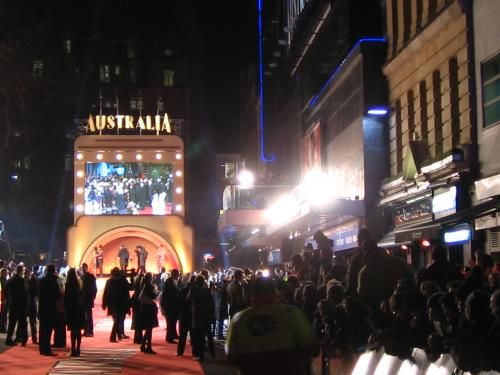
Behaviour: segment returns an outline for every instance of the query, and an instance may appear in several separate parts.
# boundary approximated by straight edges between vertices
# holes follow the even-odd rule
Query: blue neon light
[[[350,58],[353,53],[361,43],[371,43],[375,42],[377,43],[386,42],[386,38],[360,38],[356,43],[351,49],[346,56],[342,61],[334,70],[330,76],[327,80],[323,85],[318,93],[311,98],[309,105],[311,107],[315,106],[325,90],[334,79],[341,70],[345,62]]]
[[[259,95],[260,103],[259,124],[260,132],[259,136],[260,144],[260,158],[262,162],[266,163],[270,163],[276,160],[276,157],[274,153],[267,157],[266,157],[265,153],[264,134],[264,95],[263,66],[263,52],[262,21],[262,0],[257,0],[258,12],[258,31],[259,63]]]

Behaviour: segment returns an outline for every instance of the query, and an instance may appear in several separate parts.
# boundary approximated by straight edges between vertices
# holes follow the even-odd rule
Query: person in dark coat
[[[71,356],[80,356],[80,351],[82,336],[82,331],[86,325],[85,312],[84,308],[82,282],[78,277],[74,268],[72,268],[68,271],[65,285],[64,300],[64,308],[67,327],[70,332],[71,346]]]
[[[113,325],[110,336],[110,342],[117,342],[117,338],[118,340],[129,338],[124,332],[123,327],[125,316],[130,313],[130,298],[129,291],[131,287],[124,274],[116,267],[111,270],[111,278],[107,280],[104,291],[102,305],[103,310],[108,308],[108,316],[112,316],[113,320]]]
[[[409,265],[400,257],[388,255],[384,250],[378,247],[376,240],[368,239],[363,242],[362,248],[364,256],[364,265],[361,269],[358,276],[358,295],[362,300],[375,310],[379,307],[381,302],[392,295],[399,279],[413,279],[413,273]]]
[[[38,279],[37,274],[38,268],[34,267],[32,273],[27,270],[25,279],[27,279],[28,303],[28,308],[27,313],[30,326],[31,336],[33,344],[38,344],[37,325],[38,303],[37,299],[38,285]]]
[[[179,311],[178,301],[179,297],[179,289],[178,284],[179,272],[176,268],[171,271],[171,276],[166,280],[162,292],[161,301],[161,305],[162,311],[166,318],[167,327],[166,340],[169,343],[175,343],[174,339],[178,337],[176,329]]]
[[[209,350],[212,358],[215,358],[215,352],[214,343],[210,328],[210,324],[214,313],[214,304],[211,292],[205,283],[205,279],[202,275],[198,275],[194,285],[189,292],[188,299],[191,305],[192,319],[192,337],[193,353],[194,359],[204,361],[205,339],[208,338]]]
[[[51,352],[50,345],[50,338],[55,328],[57,317],[57,300],[61,297],[61,293],[57,277],[55,273],[55,265],[51,264],[46,267],[46,275],[40,279],[38,291],[39,311],[40,334],[39,341],[39,350],[41,355],[55,355]]]
[[[227,289],[228,281],[224,280],[221,284],[219,284],[217,288],[219,293],[219,298],[218,310],[216,315],[217,325],[217,339],[222,340],[224,339],[224,333],[223,335],[224,325],[224,321],[228,319],[229,316],[228,311],[228,298]]]
[[[24,266],[21,265],[17,266],[15,275],[8,280],[6,284],[6,297],[9,315],[7,333],[5,344],[11,346],[16,345],[12,339],[16,325],[20,334],[19,338],[24,346],[27,340],[27,329],[26,325],[27,315],[27,307],[28,297],[26,284],[24,278]]]
[[[83,307],[85,316],[84,337],[93,337],[93,313],[94,301],[96,297],[97,291],[96,277],[90,272],[87,264],[83,262],[82,267],[83,274],[81,275],[82,289]]]
[[[131,299],[132,316],[131,329],[134,330],[134,335],[133,342],[136,344],[142,344],[143,340],[142,329],[140,325],[140,317],[139,319],[140,311],[140,303],[139,298],[141,291],[142,285],[142,281],[144,276],[142,272],[143,271],[139,271],[134,281],[133,288],[133,293]]]
[[[448,261],[448,250],[442,245],[433,246],[432,255],[433,263],[424,271],[422,276],[421,281],[432,281],[437,283],[442,290],[446,290],[448,283],[455,280],[461,280],[462,276],[458,268]]]
[[[353,296],[357,296],[358,280],[358,276],[359,272],[364,265],[363,260],[363,256],[362,245],[365,240],[372,238],[372,234],[370,230],[366,228],[361,228],[358,233],[357,240],[358,238],[358,247],[354,253],[350,258],[347,272],[346,283],[346,294]]]
[[[140,308],[140,312],[139,317],[141,330],[144,330],[143,337],[143,341],[141,347],[141,351],[148,354],[157,354],[152,348],[152,330],[159,325],[157,316],[158,310],[155,300],[157,296],[152,282],[153,278],[151,273],[147,272],[141,282],[141,291],[139,296]]]
[[[179,293],[179,338],[176,355],[181,357],[184,353],[187,338],[187,334],[191,331],[192,315],[190,301],[188,300],[188,296],[191,289],[195,283],[196,279],[196,275],[191,275],[191,276],[186,286],[181,289]]]
[[[5,291],[6,287],[7,279],[7,275],[8,273],[6,268],[0,268],[0,333],[7,333],[7,300]]]

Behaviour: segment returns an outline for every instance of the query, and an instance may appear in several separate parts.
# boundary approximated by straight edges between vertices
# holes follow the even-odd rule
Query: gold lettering
[[[89,115],[86,131],[86,132],[90,132],[92,133],[96,131],[96,129],[92,115]]]
[[[149,116],[146,116],[146,129],[151,130],[152,130],[152,123],[151,116],[147,115]]]
[[[161,116],[157,115],[155,117],[155,127],[154,129],[158,132],[160,130],[161,126]]]
[[[101,131],[105,128],[106,124],[106,116],[102,115],[98,115],[100,116],[96,116],[96,126],[97,130]]]
[[[132,129],[134,128],[133,119],[134,119],[133,116],[125,116],[125,128],[128,129]]]
[[[107,116],[107,128],[110,129],[114,129],[116,125],[115,121],[115,117],[111,115],[109,116]]]
[[[139,116],[137,123],[136,128],[141,128],[139,129],[145,130],[146,126],[145,125],[144,120],[142,116]]]
[[[169,120],[167,112],[166,114],[165,112],[163,122],[162,124],[161,131],[166,131],[167,133],[171,133],[171,129]]]
[[[117,124],[118,129],[122,129],[123,127],[123,120],[125,116],[123,115],[118,115],[116,116]]]

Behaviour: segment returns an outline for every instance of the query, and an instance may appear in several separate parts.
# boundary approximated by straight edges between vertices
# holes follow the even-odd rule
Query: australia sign
[[[94,134],[97,133],[101,134],[104,131],[115,131],[119,133],[120,130],[135,130],[140,134],[144,133],[169,134],[172,132],[170,123],[167,113],[163,115],[147,116],[115,115],[89,115],[85,132]]]

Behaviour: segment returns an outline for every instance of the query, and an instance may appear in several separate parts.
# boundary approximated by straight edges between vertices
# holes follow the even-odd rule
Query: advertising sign
[[[447,216],[456,212],[456,205],[457,189],[455,185],[450,187],[439,188],[434,191],[434,196],[432,200],[432,211],[434,215],[435,219],[441,218]]]

